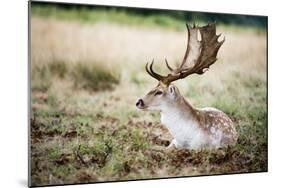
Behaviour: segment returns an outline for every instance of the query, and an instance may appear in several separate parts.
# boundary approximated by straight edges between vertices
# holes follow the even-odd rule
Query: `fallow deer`
[[[188,36],[187,48],[183,59],[179,67],[173,69],[165,58],[166,65],[170,72],[168,75],[164,76],[157,73],[153,70],[153,65],[154,61],[147,63],[145,67],[148,74],[159,81],[158,85],[146,94],[143,98],[138,100],[136,104],[137,107],[142,110],[156,110],[161,112],[161,123],[167,127],[173,138],[168,148],[174,147],[178,148],[197,149],[205,147],[208,148],[216,148],[229,145],[234,145],[237,141],[238,136],[233,122],[225,113],[215,108],[209,107],[199,109],[192,106],[180,93],[178,88],[171,83],[179,79],[182,79],[192,74],[202,75],[217,59],[216,57],[219,49],[224,42],[225,38],[221,41],[217,41],[220,35],[216,35],[216,27],[215,22],[201,27],[193,25],[193,27],[186,24]]]

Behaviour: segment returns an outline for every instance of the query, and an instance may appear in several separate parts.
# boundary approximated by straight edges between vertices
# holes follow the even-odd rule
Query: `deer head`
[[[154,61],[146,64],[146,70],[149,75],[159,81],[158,85],[145,95],[145,97],[137,101],[136,105],[139,109],[156,110],[160,110],[168,104],[172,103],[178,99],[180,95],[178,88],[171,83],[179,79],[182,79],[192,74],[197,74],[201,75],[208,70],[210,66],[216,62],[217,58],[216,58],[218,50],[224,42],[225,38],[221,41],[217,41],[220,35],[216,35],[216,27],[215,22],[202,27],[194,26],[192,27],[187,24],[186,25],[188,33],[188,39],[186,51],[183,59],[179,67],[173,68],[171,67],[166,59],[165,60],[166,65],[170,72],[165,76],[159,74],[154,71],[153,68]]]

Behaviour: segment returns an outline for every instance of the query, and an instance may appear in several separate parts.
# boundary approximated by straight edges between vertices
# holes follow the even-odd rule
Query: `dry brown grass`
[[[89,62],[98,61],[121,64],[125,63],[132,64],[131,62],[140,62],[136,64],[141,64],[153,58],[162,62],[165,56],[172,62],[181,60],[184,53],[186,42],[186,32],[166,31],[162,29],[153,29],[137,27],[115,25],[111,23],[99,23],[92,25],[73,22],[60,21],[53,19],[44,19],[34,17],[31,22],[32,26],[32,48],[33,50],[32,61],[38,63],[48,63],[58,61],[65,61],[70,63],[81,62]],[[240,63],[254,65],[265,65],[265,59],[266,40],[264,35],[257,35],[253,32],[241,33],[234,33],[230,30],[225,29],[223,30],[218,26],[218,31],[223,33],[226,38],[226,42],[220,52],[220,58],[227,62],[236,62],[239,56]],[[251,52],[256,55],[249,59],[248,52]]]
[[[99,23],[92,25],[73,22],[60,21],[53,19],[43,19],[34,17],[32,20],[32,40],[31,44],[32,52],[32,64],[34,66],[56,62],[66,62],[68,66],[78,63],[101,64],[110,70],[110,67],[121,69],[125,73],[121,75],[126,78],[126,70],[135,73],[141,77],[145,77],[144,66],[147,61],[151,61],[153,57],[159,66],[164,65],[164,58],[166,58],[173,64],[180,61],[184,54],[186,43],[186,32],[166,31],[162,29],[156,29],[152,30],[148,28],[132,27],[123,26],[106,23]],[[253,32],[235,33],[232,31],[218,27],[218,32],[222,32],[226,39],[226,41],[219,53],[219,61],[212,67],[211,72],[204,75],[205,80],[215,80],[208,83],[216,83],[211,87],[222,86],[223,81],[218,78],[226,78],[228,74],[234,71],[249,74],[263,74],[263,79],[265,79],[266,57],[266,36],[262,34],[258,35]]]

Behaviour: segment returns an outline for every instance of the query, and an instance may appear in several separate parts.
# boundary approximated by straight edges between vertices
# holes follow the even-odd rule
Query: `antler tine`
[[[187,35],[188,35],[187,38],[187,45],[185,54],[180,67],[181,68],[186,61],[188,56],[190,48],[189,50],[189,46],[190,34],[190,28],[191,28],[193,27],[189,26],[190,25],[186,23]]]
[[[164,78],[165,77],[153,71],[153,69],[154,59],[153,59],[150,65],[149,64],[148,62],[145,67],[145,68],[149,75],[158,80],[159,81],[163,80]],[[149,69],[148,66],[148,64],[149,65]]]
[[[149,69],[150,68],[151,73],[157,77],[158,77],[159,80],[163,80],[164,76],[161,75],[153,71],[153,69],[154,59],[153,59],[151,64],[150,65]]]
[[[165,62],[167,67],[171,72],[175,70],[172,68],[171,67],[168,62],[166,58],[165,57]]]
[[[148,74],[154,78],[158,80],[158,78],[153,75],[149,70],[148,68],[149,62],[147,62],[145,68]]]
[[[219,42],[221,46],[225,41],[225,35],[223,39],[223,40]],[[222,34],[218,35],[221,36],[221,35]]]
[[[196,25],[193,21],[193,29],[194,27],[195,29]]]

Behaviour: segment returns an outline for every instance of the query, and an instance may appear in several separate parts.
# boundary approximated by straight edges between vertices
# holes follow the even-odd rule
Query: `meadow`
[[[101,19],[102,12],[96,17],[84,22],[75,18],[65,19],[62,11],[62,16],[49,17],[34,11],[31,17],[31,117],[30,121],[31,173],[32,185],[66,184],[92,182],[158,178],[167,177],[267,171],[267,52],[266,31],[261,29],[254,29],[237,26],[217,25],[217,31],[225,36],[226,40],[218,54],[218,61],[202,76],[195,75],[175,83],[187,100],[197,107],[211,106],[220,109],[230,116],[235,123],[239,134],[238,142],[235,146],[217,149],[185,150],[176,149],[171,152],[154,148],[167,146],[172,139],[168,131],[160,122],[160,113],[138,111],[135,106],[136,99],[143,96],[158,83],[145,72],[145,64],[154,58],[156,69],[163,73],[167,73],[164,63],[165,57],[174,66],[180,62],[185,52],[187,34],[184,23],[178,21],[175,28],[173,24],[159,26],[158,21],[132,19],[114,17],[114,19]]]

